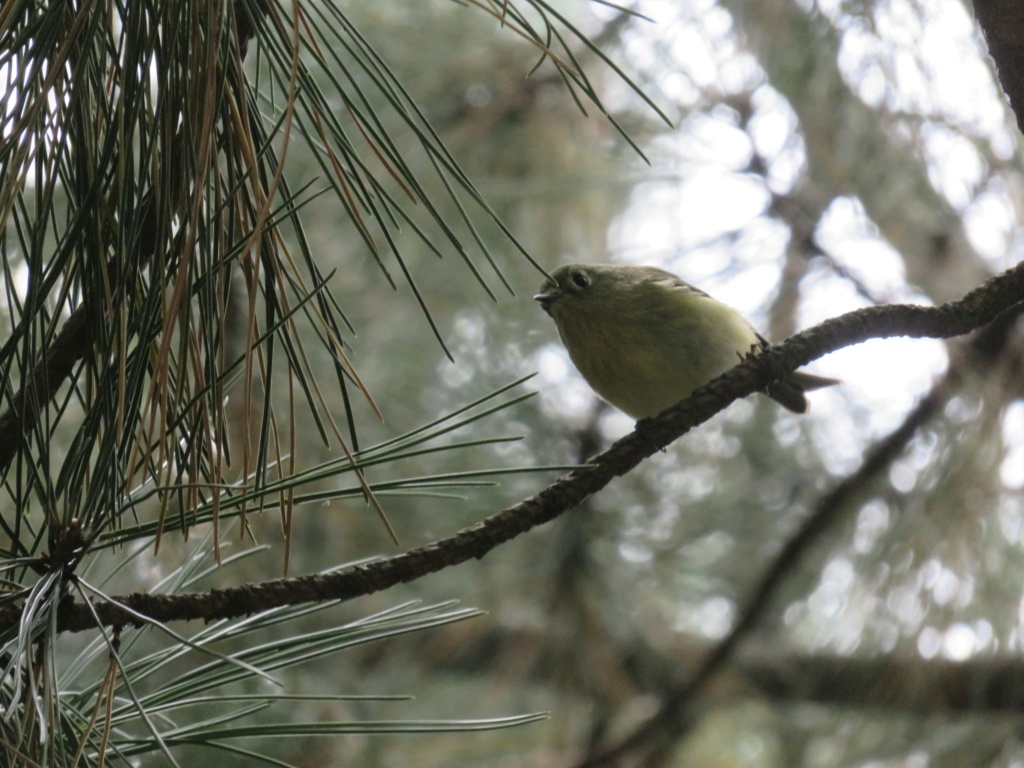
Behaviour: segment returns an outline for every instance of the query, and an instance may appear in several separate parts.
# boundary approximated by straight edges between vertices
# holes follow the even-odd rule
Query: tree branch
[[[995,62],[1000,83],[1017,118],[1017,126],[1024,132],[1024,5],[1017,0],[972,0],[976,18],[984,34],[990,54]]]
[[[791,338],[740,364],[654,419],[639,422],[636,429],[585,465],[562,477],[536,494],[444,539],[399,555],[326,574],[283,579],[208,592],[171,595],[130,594],[94,607],[103,625],[139,625],[132,611],[157,621],[234,618],[273,608],[320,600],[346,600],[392,587],[484,555],[504,542],[558,517],[639,464],[645,458],[728,406],[731,402],[759,390],[793,370],[829,352],[873,338],[910,337],[949,338],[982,328],[1024,298],[1024,261],[967,294],[963,299],[937,307],[895,305],[862,309],[826,321]],[[67,601],[59,607],[58,630],[79,631],[96,626],[90,607]],[[0,632],[19,622],[20,609],[15,605],[0,611]]]
[[[971,714],[997,713],[1019,715],[1024,709],[1024,668],[1016,655],[995,656],[979,655],[962,662],[900,654],[844,656],[802,652],[786,657],[743,651],[736,660],[745,678],[756,686],[760,693],[775,700],[799,703],[817,702],[835,706],[888,709],[900,713],[916,713],[933,716],[939,712]]]
[[[775,556],[739,608],[737,619],[728,634],[702,658],[688,679],[665,697],[656,713],[615,745],[599,750],[582,761],[576,768],[595,768],[619,764],[627,753],[659,749],[682,738],[694,723],[689,709],[709,682],[734,655],[736,650],[774,605],[779,589],[810,547],[849,509],[849,503],[873,479],[885,472],[902,452],[921,427],[940,411],[954,392],[963,372],[963,364],[952,366],[893,432],[873,447],[858,470],[839,483],[816,503],[814,510]],[[1024,308],[1024,302],[1018,302],[1006,310],[972,340],[970,360],[984,367],[990,367],[1005,347],[1014,326]]]

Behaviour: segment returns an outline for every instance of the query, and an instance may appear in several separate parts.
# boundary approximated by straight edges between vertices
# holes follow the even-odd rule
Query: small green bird
[[[665,270],[654,267],[568,264],[555,270],[534,298],[554,320],[560,336],[576,368],[600,397],[637,420],[654,416],[740,362],[747,354],[768,344],[738,312]],[[804,414],[808,407],[804,392],[841,383],[834,379],[796,372],[768,386],[764,393],[791,411]]]

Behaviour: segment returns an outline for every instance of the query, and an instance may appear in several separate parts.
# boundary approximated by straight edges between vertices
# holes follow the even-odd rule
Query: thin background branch
[[[394,556],[329,574],[283,579],[202,593],[167,595],[132,594],[95,607],[96,616],[106,625],[135,625],[134,612],[158,621],[228,618],[247,615],[275,607],[320,600],[346,600],[386,589],[484,555],[501,544],[564,513],[660,449],[742,397],[766,388],[767,384],[825,354],[876,337],[952,338],[983,327],[1021,303],[1024,292],[1024,262],[968,293],[963,299],[936,307],[898,305],[864,308],[829,320],[800,333],[737,366],[654,419],[639,422],[636,429],[585,465],[554,482],[537,494],[490,516],[477,524],[431,544]],[[96,626],[90,608],[67,601],[60,606],[57,629],[76,632]],[[19,610],[7,608],[0,612],[0,632],[18,624]]]
[[[814,509],[793,536],[788,539],[751,589],[738,611],[738,617],[727,635],[708,652],[685,683],[665,697],[657,713],[613,746],[598,750],[578,764],[578,768],[618,765],[627,754],[662,751],[686,735],[696,721],[690,710],[713,677],[733,658],[739,646],[778,604],[775,599],[784,583],[814,544],[852,508],[850,502],[873,480],[882,475],[901,454],[921,428],[937,414],[955,392],[968,364],[975,370],[985,370],[991,367],[1004,349],[1024,308],[1024,303],[1016,303],[974,337],[967,356],[961,356],[906,417],[899,427],[872,447],[859,468],[836,485],[816,502]]]

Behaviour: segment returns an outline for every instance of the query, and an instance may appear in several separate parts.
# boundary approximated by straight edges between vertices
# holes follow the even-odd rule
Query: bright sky
[[[1016,145],[999,92],[975,36],[973,21],[959,2],[928,3],[929,19],[918,25],[919,3],[902,0],[881,3],[876,32],[845,23],[838,0],[820,0],[818,8],[844,31],[840,62],[848,81],[869,104],[888,103],[891,109],[923,111],[947,122],[928,131],[925,148],[934,184],[965,217],[971,242],[998,272],[1011,264],[1012,245],[1017,237],[1013,202],[998,182],[983,188],[987,166],[976,147],[953,128],[985,137],[994,156],[1009,157]],[[648,180],[638,186],[630,209],[608,231],[609,255],[615,261],[663,266],[741,310],[756,326],[764,327],[787,237],[786,228],[762,216],[770,198],[761,182],[743,173],[753,150],[751,136],[731,124],[727,110],[683,120],[677,130],[656,144]],[[947,365],[945,345],[937,341],[892,339],[847,348],[812,364],[813,371],[844,379],[843,388],[814,393],[812,418],[843,422],[862,439],[831,450],[827,458],[834,472],[853,470],[866,443],[892,430]],[[656,20],[629,42],[629,58],[660,73],[661,103],[670,107],[714,100],[716,95],[745,90],[763,80],[754,62],[733,41],[730,17],[711,0],[681,4],[670,0],[642,0],[635,8]],[[901,258],[877,233],[856,199],[835,199],[817,233],[817,244],[879,297],[892,301],[922,301],[922,297],[906,284]],[[796,179],[805,160],[795,118],[782,96],[763,86],[754,97],[753,142],[770,159],[769,185],[784,193]],[[867,304],[848,282],[823,264],[814,264],[805,280],[799,320],[802,328]],[[554,380],[565,375],[566,363],[554,349],[541,360],[541,374]],[[1023,461],[1002,471],[1009,486],[1024,485]],[[586,386],[577,381],[580,405],[587,403]],[[734,242],[719,238],[730,231],[738,236]]]
[[[765,81],[756,64],[733,41],[730,17],[712,0],[641,0],[633,7],[656,20],[628,42],[628,58],[655,74],[663,94],[655,99],[671,114],[693,108],[650,152],[652,164],[625,214],[608,229],[608,258],[617,262],[656,265],[668,269],[742,311],[754,325],[764,329],[788,235],[786,227],[763,216],[772,192],[785,194],[799,177],[806,159],[796,119],[783,97],[766,85],[755,90],[750,134],[736,127],[729,110],[715,107],[726,94],[748,91]],[[817,7],[842,33],[840,65],[847,81],[866,103],[924,117],[921,137],[913,139],[927,161],[931,182],[962,215],[970,242],[996,273],[1020,260],[1014,182],[989,171],[989,163],[1010,160],[1017,150],[1017,134],[964,3],[953,0],[920,4],[919,0],[876,0],[875,29],[851,23],[840,14],[841,0],[817,0]],[[890,647],[910,632],[922,657],[961,660],[993,648],[1015,649],[1018,640],[998,637],[985,620],[942,623],[926,617],[929,605],[965,607],[975,596],[975,577],[943,562],[938,555],[906,573],[881,596],[860,584],[854,563],[839,554],[824,566],[819,585],[806,599],[792,603],[784,616],[794,636],[818,648],[824,641],[840,653],[855,650],[870,625],[880,647]],[[865,447],[894,429],[947,366],[946,345],[938,340],[877,340],[839,351],[812,364],[813,371],[843,379],[844,386],[813,393],[809,425],[818,450],[830,470],[842,476],[858,468]],[[883,301],[916,303],[927,300],[908,283],[900,255],[880,237],[857,199],[834,199],[816,233],[816,245]],[[1024,489],[1024,401],[1008,407],[1001,427],[1008,450],[999,471],[1007,491],[994,518],[1007,542],[1024,542],[1024,504],[1012,492]],[[867,304],[851,284],[819,259],[801,283],[800,328]],[[563,350],[554,346],[541,351],[541,393],[556,392],[560,411],[585,417],[593,400],[587,385],[573,372]],[[860,509],[852,550],[866,553],[891,525],[891,513],[881,500]],[[716,610],[693,625],[693,605],[679,605],[680,630],[724,633],[733,620],[731,600],[717,597]],[[932,455],[923,443],[892,467],[890,480],[896,488],[911,489]],[[769,163],[767,185],[744,172],[755,148]],[[604,426],[616,437],[632,428],[632,419],[613,413]],[[918,24],[922,8],[930,15]]]

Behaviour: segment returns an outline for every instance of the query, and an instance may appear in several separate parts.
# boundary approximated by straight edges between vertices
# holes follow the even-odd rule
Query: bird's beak
[[[551,304],[559,298],[560,294],[553,292],[545,292],[533,296],[533,299],[539,303],[541,307],[547,314],[551,315]]]

